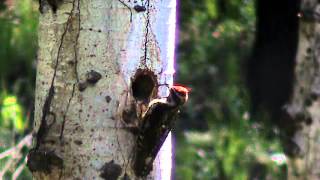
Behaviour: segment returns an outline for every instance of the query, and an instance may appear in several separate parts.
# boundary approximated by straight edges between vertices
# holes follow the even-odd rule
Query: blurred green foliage
[[[11,95],[7,96],[4,96],[1,107],[0,126],[3,128],[12,128],[12,127],[17,131],[15,132],[21,133],[25,130],[25,126],[26,126],[24,117],[23,116],[22,108],[20,104],[18,104],[17,99],[15,96],[9,96]]]
[[[176,180],[188,180],[199,179],[203,180],[222,179],[283,179],[285,166],[279,166],[270,160],[270,155],[274,152],[281,152],[279,142],[266,137],[265,132],[261,125],[250,120],[249,107],[249,101],[243,77],[245,61],[249,55],[254,36],[255,17],[254,0],[182,0],[180,4],[180,16],[179,46],[177,51],[178,65],[178,81],[191,87],[192,91],[189,102],[182,112],[176,134],[177,139],[176,162]],[[15,6],[11,8],[0,4],[0,79],[1,83],[0,92],[0,106],[1,110],[0,123],[0,144],[10,144],[2,140],[13,140],[12,133],[5,133],[4,128],[10,132],[14,128],[19,135],[28,127],[28,117],[25,113],[29,111],[30,102],[33,98],[35,73],[34,64],[36,56],[37,42],[37,31],[38,13],[36,1],[28,0],[17,0]],[[30,178],[30,174],[23,173],[21,179]],[[2,145],[0,152],[4,150]]]
[[[29,116],[30,114],[34,93],[35,68],[34,67],[36,57],[37,43],[37,26],[38,20],[37,5],[37,1],[29,0],[16,0],[14,1],[1,1],[0,4],[0,153],[15,145],[25,134],[30,126]],[[30,173],[25,169],[18,179],[31,179]],[[21,165],[28,149],[23,149],[22,155],[21,159],[14,163],[16,166]],[[10,160],[9,158],[0,159],[0,172]],[[10,168],[2,178],[7,179],[11,179],[11,176],[15,169]]]
[[[180,180],[199,179],[203,180],[222,179],[264,179],[268,178],[275,179],[284,179],[285,166],[279,166],[270,160],[270,156],[275,152],[282,152],[278,141],[267,137],[267,130],[250,118],[249,109],[249,99],[245,84],[244,76],[246,59],[250,56],[250,50],[254,40],[255,24],[255,6],[253,0],[183,0],[180,5],[180,35],[179,47],[177,51],[178,63],[178,81],[191,87],[192,89],[190,100],[182,112],[177,130],[176,179]]]
[[[14,6],[5,8],[0,11],[0,72],[1,89],[9,91],[9,93],[13,93],[20,96],[26,105],[33,96],[34,89],[33,91],[35,75],[34,66],[36,57],[37,43],[37,29],[38,17],[36,1],[30,0],[17,0],[12,2],[14,2]]]
[[[37,5],[36,1],[30,0],[21,0],[17,1],[6,1],[2,2],[0,12],[0,82],[0,106],[1,112],[0,121],[1,127],[14,128],[17,132],[22,133],[29,126],[26,123],[26,112],[30,111],[29,107],[32,103],[34,92],[35,69],[34,66],[36,57],[37,45],[37,26],[38,20]],[[10,7],[5,5],[12,3]]]

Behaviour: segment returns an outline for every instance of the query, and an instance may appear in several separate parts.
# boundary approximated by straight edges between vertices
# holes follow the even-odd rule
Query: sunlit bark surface
[[[131,163],[134,157],[135,138],[134,133],[130,130],[137,122],[146,105],[151,99],[166,96],[168,91],[167,86],[158,86],[162,84],[171,84],[174,71],[173,65],[175,29],[175,0],[144,0],[139,1],[119,0],[66,0],[57,6],[57,11],[54,13],[47,4],[44,4],[40,17],[39,30],[39,46],[37,70],[35,111],[35,137],[34,148],[49,160],[44,164],[34,163],[36,170],[32,173],[36,179],[115,179],[124,178],[137,179],[132,169]],[[167,152],[156,159],[154,170],[148,179],[170,179],[171,163],[171,141],[160,151]],[[131,84],[140,75],[150,77],[153,83],[152,91],[141,100],[133,97]],[[141,110],[134,113],[130,113],[133,109]]]

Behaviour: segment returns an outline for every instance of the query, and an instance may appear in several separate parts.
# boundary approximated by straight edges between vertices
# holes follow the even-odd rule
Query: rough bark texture
[[[320,28],[319,23],[320,5],[317,0],[302,0],[301,5],[301,12],[297,15],[300,17],[299,38],[299,42],[296,60],[294,92],[290,103],[286,108],[288,115],[291,120],[291,130],[290,139],[287,140],[289,145],[287,153],[290,157],[289,166],[289,179],[306,179],[311,180],[320,179],[320,103],[319,99],[320,93],[320,44]]]
[[[135,128],[149,101],[157,97],[165,97],[169,90],[164,86],[157,86],[161,84],[172,84],[175,28],[175,1],[147,0],[143,1],[117,0],[59,0],[51,1],[41,0],[39,31],[39,46],[37,72],[35,112],[35,144],[29,155],[28,165],[36,179],[120,179],[137,179],[132,168],[132,162],[134,158],[135,138]],[[170,170],[165,170],[160,166],[171,167],[171,146],[169,141],[165,146],[167,154],[156,159],[155,171],[148,177],[151,179],[170,179]],[[131,88],[134,83],[138,83],[136,91]]]

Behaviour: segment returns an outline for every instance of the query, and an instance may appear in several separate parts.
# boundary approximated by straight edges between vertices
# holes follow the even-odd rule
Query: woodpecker
[[[191,88],[186,87],[181,85],[175,85],[171,87],[171,91],[174,91],[172,92],[175,96],[174,97],[178,98],[178,101],[180,105],[182,105],[186,103],[188,99],[189,92],[191,91]]]
[[[170,92],[168,97],[163,99],[155,99],[150,102],[147,109],[143,115],[142,114],[142,119],[138,129],[140,130],[137,137],[136,148],[136,153],[135,157],[134,166],[135,174],[140,177],[144,177],[148,175],[152,169],[153,162],[157,154],[164,142],[169,133],[172,129],[175,123],[177,115],[181,106],[187,102],[190,89],[186,87],[179,85],[175,85],[170,88]]]

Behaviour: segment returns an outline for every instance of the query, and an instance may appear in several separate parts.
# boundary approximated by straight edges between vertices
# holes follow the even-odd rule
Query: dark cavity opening
[[[151,71],[147,71],[139,70],[136,74],[134,79],[132,82],[132,92],[135,99],[144,101],[148,101],[151,96],[152,96],[155,89],[156,83],[155,76]]]

